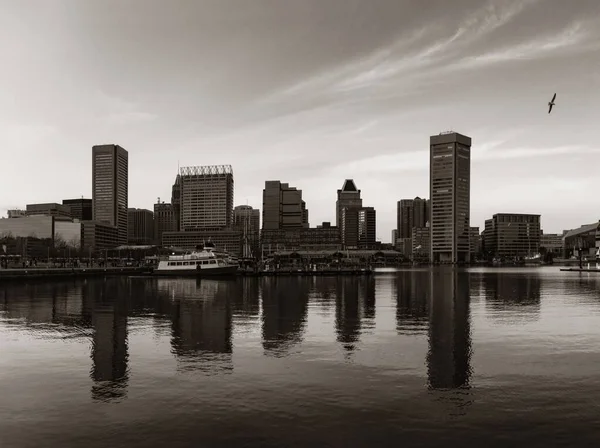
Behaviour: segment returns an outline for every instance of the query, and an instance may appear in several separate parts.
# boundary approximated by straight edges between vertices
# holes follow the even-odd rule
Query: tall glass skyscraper
[[[450,132],[430,137],[430,208],[431,220],[430,224],[431,232],[430,258],[432,262],[451,263],[468,262],[470,247],[470,160],[471,138],[454,132]]]
[[[98,222],[116,227],[118,232],[118,245],[127,245],[128,233],[128,152],[118,145],[109,144],[107,145],[97,145],[92,147],[92,180],[93,220]]]

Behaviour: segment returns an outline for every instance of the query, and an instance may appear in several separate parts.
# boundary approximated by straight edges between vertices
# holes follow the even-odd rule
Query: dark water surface
[[[240,278],[236,280],[186,280],[126,277],[62,282],[0,285],[0,447],[174,447],[195,446],[296,447],[467,446],[600,446],[600,274],[560,273],[557,268],[528,269],[414,270],[363,278],[341,277]]]

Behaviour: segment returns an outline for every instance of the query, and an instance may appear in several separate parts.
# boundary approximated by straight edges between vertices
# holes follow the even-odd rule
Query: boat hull
[[[155,269],[152,274],[156,276],[202,277],[227,276],[236,275],[238,270],[238,266],[234,265],[228,266],[221,266],[213,268],[197,269],[192,268],[182,269]]]

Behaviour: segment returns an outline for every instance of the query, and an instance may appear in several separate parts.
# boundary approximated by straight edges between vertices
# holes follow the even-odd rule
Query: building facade
[[[84,221],[81,223],[82,227],[81,233],[82,235],[82,243],[83,253],[95,252],[114,248],[120,245],[119,231],[117,227],[102,222],[90,221]]]
[[[482,245],[480,231],[479,227],[470,227],[470,252],[471,262],[475,261],[475,258],[482,253]]]
[[[257,256],[259,252],[260,238],[260,211],[248,205],[239,205],[234,208],[233,229],[243,232],[244,244],[251,253],[244,254],[244,257]]]
[[[77,219],[81,221],[88,220],[93,220],[93,203],[92,199],[79,198],[77,199],[66,199],[62,201],[63,205],[69,206],[71,213],[72,219]]]
[[[128,152],[119,145],[110,144],[106,145],[97,145],[92,147],[92,181],[93,221],[116,227],[118,236],[118,245],[127,245],[128,231]]]
[[[26,215],[29,216],[42,215],[53,216],[59,218],[71,219],[72,217],[71,209],[68,205],[64,205],[56,203],[41,203],[37,204],[26,204]]]
[[[361,207],[358,211],[358,245],[359,249],[369,249],[367,250],[375,249],[377,240],[376,235],[376,210],[372,207]]]
[[[178,231],[176,224],[176,221],[173,204],[163,202],[154,203],[154,242],[158,245],[163,245],[162,237],[164,232],[173,232]]]
[[[353,179],[346,179],[341,189],[337,190],[336,213],[336,227],[341,228],[341,216],[343,208],[358,208],[362,207],[361,190],[358,190]]]
[[[145,209],[130,208],[128,211],[128,245],[149,245],[153,244],[155,238],[154,231],[154,217],[152,211]]]
[[[418,262],[429,262],[430,258],[430,228],[425,226],[426,227],[414,227],[412,230],[412,235],[413,235],[411,240],[412,244],[411,259]]]
[[[232,166],[228,165],[217,165],[213,166],[197,166],[180,168],[180,231],[196,231],[208,228],[219,229],[231,228],[233,221],[234,182]]]
[[[308,213],[305,202],[302,198],[302,191],[294,187],[290,187],[288,183],[282,183],[278,181],[266,181],[263,193],[262,228],[266,230],[309,228]]]
[[[187,250],[192,250],[208,241],[212,242],[218,250],[225,251],[235,256],[243,256],[243,251],[242,232],[234,229],[204,229],[195,231],[184,231],[164,232],[162,235],[162,245],[165,247],[172,247]]]
[[[468,262],[470,257],[470,162],[471,138],[455,132],[451,132],[430,137],[430,229],[431,233],[430,260],[435,263],[453,263]]]
[[[340,233],[338,228],[327,223],[323,224],[314,228],[280,229],[267,229],[262,231],[261,238],[261,254],[267,256],[277,252],[284,251],[312,250],[315,251],[336,251],[341,249]]]
[[[562,256],[564,249],[563,234],[547,234],[541,231],[540,240],[540,248],[544,248],[547,253],[551,253],[557,256]]]
[[[485,230],[484,234],[485,242],[485,250],[489,256],[504,258],[522,257],[533,256],[539,253],[541,232],[540,215],[528,214],[520,214],[501,213],[493,215],[492,218],[485,221]]]

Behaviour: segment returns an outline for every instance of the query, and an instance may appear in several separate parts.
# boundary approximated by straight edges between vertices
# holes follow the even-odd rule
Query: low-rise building
[[[547,253],[551,253],[557,256],[562,256],[564,251],[563,239],[563,235],[559,234],[547,234],[542,232],[540,239],[540,249],[544,249]]]
[[[243,256],[243,232],[233,229],[222,229],[218,228],[212,229],[208,228],[195,231],[185,231],[163,232],[162,237],[162,247],[172,247],[187,250],[192,250],[201,245],[209,241],[213,243],[218,250],[225,251],[236,256]]]
[[[503,258],[521,257],[532,256],[539,252],[541,231],[540,220],[540,215],[528,214],[504,213],[497,213],[492,218],[485,221],[485,250],[492,256]]]
[[[42,215],[55,216],[53,217],[72,219],[72,215],[70,206],[56,203],[41,203],[37,204],[26,204],[26,214],[29,216]]]
[[[429,262],[430,254],[430,243],[431,245],[430,228],[428,227],[413,227],[412,232],[412,252],[411,257],[413,261],[424,262]]]

